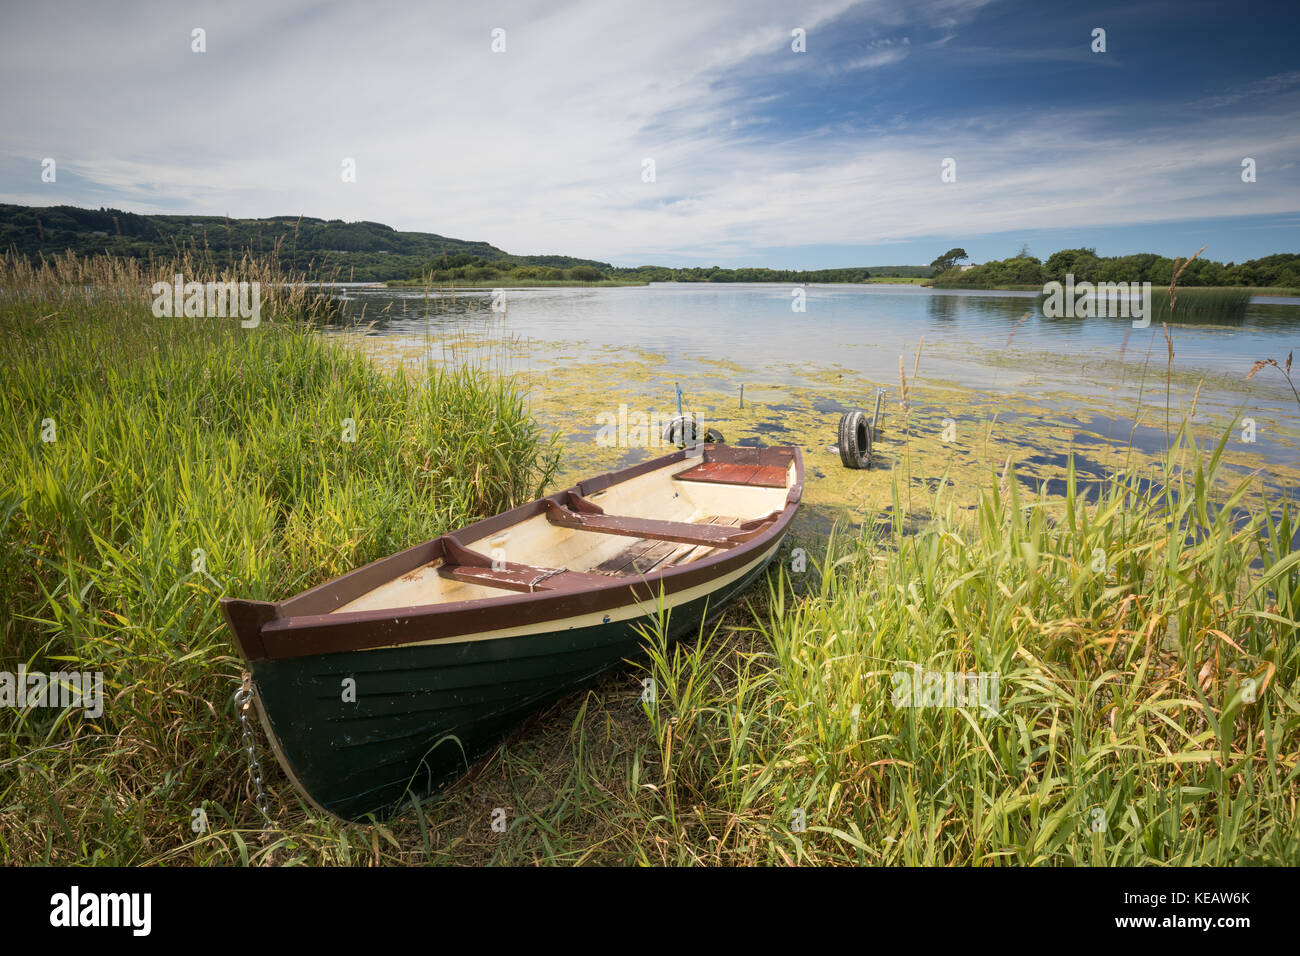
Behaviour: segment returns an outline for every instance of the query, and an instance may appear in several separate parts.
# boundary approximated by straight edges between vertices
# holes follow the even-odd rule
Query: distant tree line
[[[351,222],[290,215],[253,219],[228,218],[220,216],[148,215],[107,208],[94,210],[68,206],[36,207],[0,203],[0,250],[14,250],[27,257],[58,255],[70,250],[78,255],[109,254],[137,258],[170,258],[185,250],[221,268],[237,263],[246,253],[276,257],[287,271],[315,279],[374,281],[407,277],[436,256],[447,253],[491,260],[508,254],[487,243],[459,240],[428,233],[400,232],[376,222]]]
[[[866,283],[873,274],[865,267],[813,270],[784,270],[755,267],[745,267],[726,269],[717,266],[677,268],[653,266],[613,269],[619,278],[631,278],[643,281],[666,282],[768,283]]]
[[[856,267],[818,270],[781,270],[764,268],[672,267],[653,266],[617,267],[605,262],[560,255],[514,256],[485,242],[466,241],[429,233],[398,231],[378,222],[348,222],[297,215],[244,219],[215,216],[138,214],[112,208],[46,207],[0,204],[0,249],[32,258],[73,252],[79,255],[109,254],[144,259],[169,259],[187,252],[219,269],[235,265],[248,253],[276,259],[287,272],[315,280],[378,281],[401,279],[440,283],[460,281],[545,282],[549,281],[855,283],[878,277],[930,276],[932,268],[921,266]]]
[[[938,287],[975,287],[1040,286],[1049,281],[1064,282],[1066,274],[1072,274],[1076,282],[1150,282],[1157,287],[1169,285],[1174,269],[1174,259],[1151,253],[1106,257],[1098,256],[1092,247],[1062,250],[1041,261],[1024,249],[1015,256],[974,266],[963,271],[953,262],[936,274],[934,285]],[[1179,286],[1300,287],[1300,253],[1282,253],[1238,263],[1221,263],[1201,257],[1195,258],[1179,276]]]
[[[718,266],[678,268],[659,266],[616,267],[609,264],[590,260],[557,261],[564,257],[527,257],[507,256],[491,259],[463,254],[442,256],[426,265],[412,278],[435,283],[462,281],[480,282],[497,280],[513,282],[548,281],[694,282],[739,283],[860,283],[884,276],[928,277],[932,270],[923,266],[877,267],[879,271],[862,267],[815,270],[782,270],[754,267],[725,269]],[[540,259],[557,260],[548,264],[538,263]]]
[[[1064,249],[1042,262],[1024,248],[1015,256],[962,270],[958,266],[967,256],[962,248],[953,248],[927,266],[854,267],[816,270],[658,266],[616,267],[606,262],[559,255],[516,256],[484,242],[461,240],[430,233],[398,231],[378,222],[348,222],[290,215],[251,219],[204,216],[135,214],[112,208],[86,209],[70,206],[36,207],[0,203],[0,249],[29,257],[56,255],[69,251],[83,255],[106,253],[137,258],[167,259],[185,251],[220,267],[234,265],[247,253],[277,258],[286,270],[312,279],[534,282],[545,281],[860,283],[874,278],[935,276],[936,287],[1038,286],[1072,272],[1076,281],[1143,281],[1168,285],[1174,261],[1154,253],[1100,258],[1092,248]],[[1196,258],[1179,278],[1181,286],[1300,287],[1300,254],[1285,253],[1234,264]]]
[[[405,278],[437,284],[461,281],[473,282],[500,281],[512,283],[567,281],[596,282],[614,278],[607,273],[612,268],[608,264],[561,256],[543,256],[525,257],[505,255],[490,258],[466,253],[439,256],[425,264],[414,274]]]

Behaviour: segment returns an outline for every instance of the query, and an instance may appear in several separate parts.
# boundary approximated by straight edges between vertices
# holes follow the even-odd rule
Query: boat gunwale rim
[[[570,493],[589,495],[687,458],[684,450],[577,482],[574,486],[521,504],[517,507],[369,562],[280,602],[261,602],[222,597],[222,604],[258,605],[276,613],[255,629],[262,654],[249,655],[236,630],[236,645],[247,661],[283,660],[311,656],[407,646],[431,639],[395,637],[391,642],[348,649],[317,650],[313,648],[269,654],[260,638],[264,634],[286,639],[302,631],[345,627],[416,618],[424,620],[477,611],[491,613],[525,605],[548,610],[580,598],[597,598],[601,606],[587,609],[594,612],[639,603],[687,589],[729,572],[732,568],[719,565],[743,565],[747,557],[784,534],[801,503],[804,480],[802,449],[794,444],[759,448],[790,451],[795,475],[787,489],[785,506],[762,532],[751,539],[686,564],[654,569],[645,575],[609,578],[609,584],[554,591],[516,592],[461,601],[399,606],[353,611],[329,611],[313,614],[283,615],[283,606],[318,593],[373,566],[422,548],[435,547],[445,537],[466,548],[459,536],[481,525],[523,512],[510,526],[545,510],[546,500],[563,499]],[[620,590],[632,592],[626,600],[619,597],[610,602]],[[725,448],[730,451],[733,446],[709,445],[705,449]],[[562,619],[569,615],[561,610],[554,619]]]

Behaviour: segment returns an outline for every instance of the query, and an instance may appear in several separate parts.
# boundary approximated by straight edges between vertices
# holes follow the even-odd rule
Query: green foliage
[[[940,273],[952,268],[961,261],[969,258],[965,250],[959,247],[955,247],[935,259],[930,265],[934,273]]]
[[[312,308],[305,291],[280,294],[252,330],[235,320],[155,318],[148,305],[146,275],[127,259],[81,263],[68,257],[39,271],[13,256],[0,260],[0,426],[11,439],[0,462],[0,669],[103,671],[106,709],[98,720],[59,711],[0,708],[0,862],[133,864],[162,857],[175,861],[238,860],[236,828],[256,825],[241,791],[248,781],[229,700],[240,670],[218,609],[219,595],[279,599],[379,557],[535,497],[553,473],[558,455],[529,414],[514,383],[471,368],[433,365],[426,374],[387,376],[365,358],[312,333],[299,318]],[[191,809],[207,805],[214,832],[198,838],[190,829]],[[253,277],[267,285],[282,277],[269,269]],[[192,261],[174,267],[204,280]],[[355,441],[345,441],[345,418],[355,425]],[[205,570],[194,570],[195,548],[203,551]],[[41,440],[46,419],[55,441]]]
[[[723,269],[719,267],[674,268],[657,266],[615,267],[607,263],[571,259],[566,267],[539,265],[540,260],[557,261],[564,257],[546,256],[527,257],[509,256],[498,260],[486,260],[478,257],[438,259],[428,265],[414,282],[433,285],[461,281],[485,282],[499,279],[504,284],[525,283],[529,281],[612,282],[638,283],[653,282],[688,282],[747,283],[776,282],[788,284],[846,282],[858,283],[868,281],[873,274],[865,268],[853,268],[805,271],[758,268]],[[891,267],[896,270],[916,269],[926,273],[925,267]]]
[[[716,266],[674,268],[655,266],[611,269],[611,275],[621,278],[631,278],[651,282],[776,283],[791,284],[814,283],[863,283],[871,279],[872,273],[864,267],[815,270],[785,270],[746,267],[726,269]]]
[[[868,270],[873,278],[929,278],[933,276],[935,270],[930,266],[869,266]]]
[[[781,582],[772,586],[763,631],[775,654],[770,667],[757,654],[736,664],[695,648],[654,649],[651,666],[661,704],[648,710],[657,747],[630,830],[666,862],[916,865],[1292,865],[1300,852],[1296,797],[1300,735],[1300,556],[1291,550],[1300,511],[1253,476],[1230,473],[1219,464],[1223,447],[1202,449],[1180,429],[1162,466],[1151,475],[1121,474],[1106,480],[1096,501],[1086,502],[1070,462],[1066,499],[1024,498],[1013,473],[992,480],[971,520],[936,496],[920,531],[898,509],[906,494],[896,484],[894,524],[885,534],[828,546],[813,588],[800,599]],[[951,701],[899,707],[897,674],[921,672],[998,675],[993,712]],[[790,825],[796,809],[807,816],[803,833]]]
[[[1151,290],[1151,309],[1150,320],[1155,323],[1201,324],[1233,325],[1244,321],[1251,303],[1251,291],[1247,289],[1214,287],[1210,288],[1200,287],[1178,288],[1172,301],[1167,287],[1156,287]],[[1049,294],[1040,292],[1037,300],[1040,313],[1049,298]]]
[[[239,670],[215,604],[222,591],[272,599],[530,495],[555,463],[513,385],[465,370],[392,378],[301,328],[309,303],[286,293],[254,331],[232,322],[152,318],[142,271],[118,259],[84,269],[68,258],[37,272],[12,257],[0,262],[0,426],[14,439],[0,462],[0,668],[105,670],[108,698],[102,719],[0,710],[0,862],[21,864],[248,863],[275,851],[277,862],[352,865],[417,862],[978,865],[1292,865],[1300,855],[1300,630],[1300,556],[1293,549],[1300,512],[1282,491],[1220,462],[1226,443],[1202,448],[1183,426],[1158,465],[1115,473],[1085,492],[1070,463],[1063,499],[1025,495],[1012,467],[990,478],[969,515],[939,488],[916,514],[904,509],[916,477],[896,468],[892,524],[816,550],[797,586],[779,571],[714,633],[670,647],[648,634],[654,702],[624,673],[542,716],[539,730],[500,750],[490,769],[389,825],[345,826],[302,805],[263,747],[279,834],[262,848],[229,699]],[[998,674],[997,708],[896,706],[894,672],[923,671]],[[490,832],[483,807],[510,807],[508,833]],[[210,832],[191,832],[192,808],[207,808]],[[208,576],[190,571],[193,548],[205,548]],[[357,442],[340,441],[341,418],[355,418]],[[57,442],[40,441],[42,419],[57,422]]]
[[[1157,287],[1168,287],[1173,274],[1174,260],[1151,253],[1100,258],[1092,247],[1057,251],[1041,264],[1031,255],[987,262],[964,271],[951,269],[936,277],[935,287],[997,288],[1017,285],[1040,286],[1049,281],[1064,282],[1067,274],[1073,274],[1075,282],[1150,282]],[[1194,259],[1178,277],[1178,288],[1202,286],[1277,287],[1300,288],[1300,254],[1281,253],[1237,264],[1225,264],[1202,258]]]
[[[600,283],[610,281],[608,273],[613,268],[605,263],[596,263],[556,256],[523,257],[509,256],[493,259],[463,255],[441,257],[429,263],[413,278],[404,281],[408,285],[454,285],[459,283],[476,284],[499,282],[503,285],[556,282]],[[570,263],[567,267],[546,264],[558,261]]]
[[[484,242],[469,242],[428,233],[400,232],[380,223],[329,221],[303,216],[280,216],[261,219],[231,219],[209,216],[141,215],[114,209],[87,210],[69,206],[37,207],[0,204],[0,252],[14,250],[31,260],[71,252],[82,256],[102,253],[145,260],[169,258],[189,252],[213,269],[225,269],[248,254],[276,263],[279,268],[315,279],[374,281],[408,276],[429,260],[441,255],[489,260],[504,257],[506,253]]]
[[[395,280],[415,284],[566,282],[594,283],[701,282],[856,283],[869,281],[873,271],[863,267],[804,271],[757,268],[614,267],[609,263],[560,255],[515,256],[483,242],[464,241],[427,233],[400,232],[380,223],[329,221],[303,216],[280,216],[242,221],[210,216],[141,215],[111,209],[89,210],[70,206],[36,207],[0,204],[0,251],[12,250],[29,259],[72,253],[82,255],[102,253],[145,260],[188,254],[210,269],[227,269],[250,253],[309,279],[355,281]],[[932,270],[919,266],[892,266],[879,269],[882,276],[929,276]]]
[[[1020,285],[1039,286],[1046,281],[1042,264],[1033,256],[1017,256],[1004,260],[1000,260],[978,265],[966,270],[951,269],[935,276],[935,287],[969,286],[980,287],[1003,287]]]

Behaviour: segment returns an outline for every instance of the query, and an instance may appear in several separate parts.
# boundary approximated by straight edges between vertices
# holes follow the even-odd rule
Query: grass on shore
[[[649,664],[634,674],[655,680],[657,702],[641,702],[636,680],[616,677],[562,705],[425,812],[423,822],[403,820],[385,829],[394,849],[374,853],[384,862],[953,865],[1292,865],[1300,856],[1298,792],[1300,725],[1299,556],[1290,550],[1300,511],[1264,497],[1254,478],[1224,474],[1217,449],[1199,450],[1180,430],[1164,469],[1113,477],[1091,502],[1073,475],[1065,499],[1021,498],[1013,472],[992,476],[972,521],[937,497],[925,504],[930,520],[917,531],[896,490],[889,527],[827,546],[807,568],[787,554],[777,575],[716,631],[668,649],[651,635]],[[953,706],[933,684],[936,706],[897,706],[898,675],[997,675],[992,707]],[[363,855],[366,847],[318,843],[308,858]],[[511,823],[505,835],[490,832],[493,807],[506,808]]]
[[[1300,607],[1300,577],[1291,545],[1298,512],[1257,497],[1253,477],[1231,478],[1217,467],[1222,448],[1203,453],[1181,430],[1159,476],[1128,474],[1108,481],[1095,504],[1086,504],[1071,470],[1065,501],[1021,500],[1013,474],[981,497],[972,527],[937,498],[928,510],[940,516],[918,534],[906,535],[896,495],[894,525],[881,542],[861,541],[826,556],[832,567],[811,599],[788,611],[778,602],[762,629],[775,650],[781,704],[763,758],[727,754],[727,760],[775,769],[771,791],[787,795],[772,809],[806,808],[810,835],[785,847],[791,857],[816,860],[825,855],[861,863],[1077,865],[1287,863],[1300,857],[1296,799],[1300,647],[1294,622]],[[994,717],[977,707],[895,707],[893,675],[915,672],[997,674],[1000,698]],[[736,701],[739,712],[754,711],[760,701]]]
[[[1065,499],[1023,498],[1013,468],[992,475],[970,514],[940,491],[910,511],[906,454],[882,526],[838,542],[804,542],[709,635],[667,648],[648,633],[649,660],[557,705],[438,799],[382,827],[345,825],[307,809],[258,740],[280,834],[262,847],[229,698],[240,670],[215,604],[220,593],[274,599],[533,494],[556,462],[509,381],[435,367],[426,378],[389,377],[304,330],[292,291],[251,331],[232,320],[153,319],[134,266],[67,262],[38,273],[0,262],[0,424],[22,439],[0,465],[2,670],[104,670],[108,690],[104,716],[0,710],[0,859],[7,863],[464,863],[1293,864],[1300,856],[1300,553],[1290,551],[1300,513],[1254,476],[1225,471],[1218,448],[1200,448],[1183,426],[1161,467],[1116,475],[1089,497],[1071,472]],[[992,710],[927,696],[919,708],[895,705],[901,673],[996,675]],[[641,702],[641,676],[655,678],[657,703]],[[340,440],[342,418],[356,421],[356,443]],[[507,810],[506,833],[489,826],[496,807]],[[45,418],[57,425],[57,442],[40,441]],[[194,809],[206,810],[208,829],[193,831]],[[194,548],[204,549],[206,571],[193,572]]]
[[[193,808],[241,805],[246,778],[229,700],[240,670],[215,601],[223,593],[276,600],[398,549],[529,499],[549,480],[557,459],[511,382],[469,369],[434,368],[420,378],[388,377],[365,360],[311,333],[301,319],[313,307],[310,291],[278,289],[256,328],[244,329],[238,319],[156,318],[148,308],[148,285],[175,272],[203,282],[202,266],[190,261],[147,272],[135,261],[64,259],[36,270],[12,258],[0,260],[0,428],[14,438],[0,464],[0,571],[1,671],[103,671],[106,701],[100,719],[54,710],[0,709],[0,859],[10,863],[139,863],[189,839]],[[271,285],[282,278],[271,269],[251,262],[236,278]]]

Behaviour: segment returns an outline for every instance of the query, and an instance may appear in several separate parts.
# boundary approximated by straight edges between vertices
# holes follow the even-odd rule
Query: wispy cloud
[[[910,48],[910,39],[904,36],[900,41],[889,38],[880,39],[868,44],[866,52],[844,64],[842,70],[847,71],[878,68],[900,62],[907,58]]]
[[[1200,99],[1191,105],[1196,108],[1215,109],[1236,105],[1244,101],[1252,101],[1274,96],[1300,87],[1300,71],[1292,71],[1272,75],[1250,84],[1245,88],[1238,91]]]
[[[302,3],[271,12],[253,3],[214,7],[201,16],[171,7],[7,12],[0,80],[10,90],[32,90],[0,102],[0,181],[6,200],[249,216],[293,213],[359,219],[487,241],[519,253],[559,252],[616,260],[629,256],[675,257],[816,244],[875,244],[931,235],[962,235],[1057,225],[1087,226],[1300,211],[1300,181],[1288,164],[1300,145],[1294,73],[1270,76],[1239,92],[1241,109],[1162,121],[1160,110],[1138,113],[1123,99],[1087,110],[1007,109],[974,98],[977,88],[944,88],[944,64],[964,51],[992,49],[965,38],[983,4],[825,1],[794,15],[778,0],[719,7],[678,0],[629,7],[590,0],[559,5],[538,1],[501,9]],[[1243,185],[1237,170],[1243,155],[1257,159],[1260,181]],[[40,183],[40,160],[49,155],[59,162],[58,184]],[[920,110],[923,92],[949,106],[939,119]],[[207,28],[208,53],[190,53],[190,30]],[[1041,49],[1015,48],[1003,57],[1045,62]],[[940,160],[957,160],[957,183],[940,182]],[[491,52],[491,30],[506,29],[506,53]],[[795,27],[808,32],[808,53],[790,49]],[[356,159],[357,182],[341,182],[343,158]],[[75,10],[80,29],[54,31]],[[886,93],[867,88],[867,79],[892,83]],[[654,160],[654,182],[643,181],[646,159]]]

